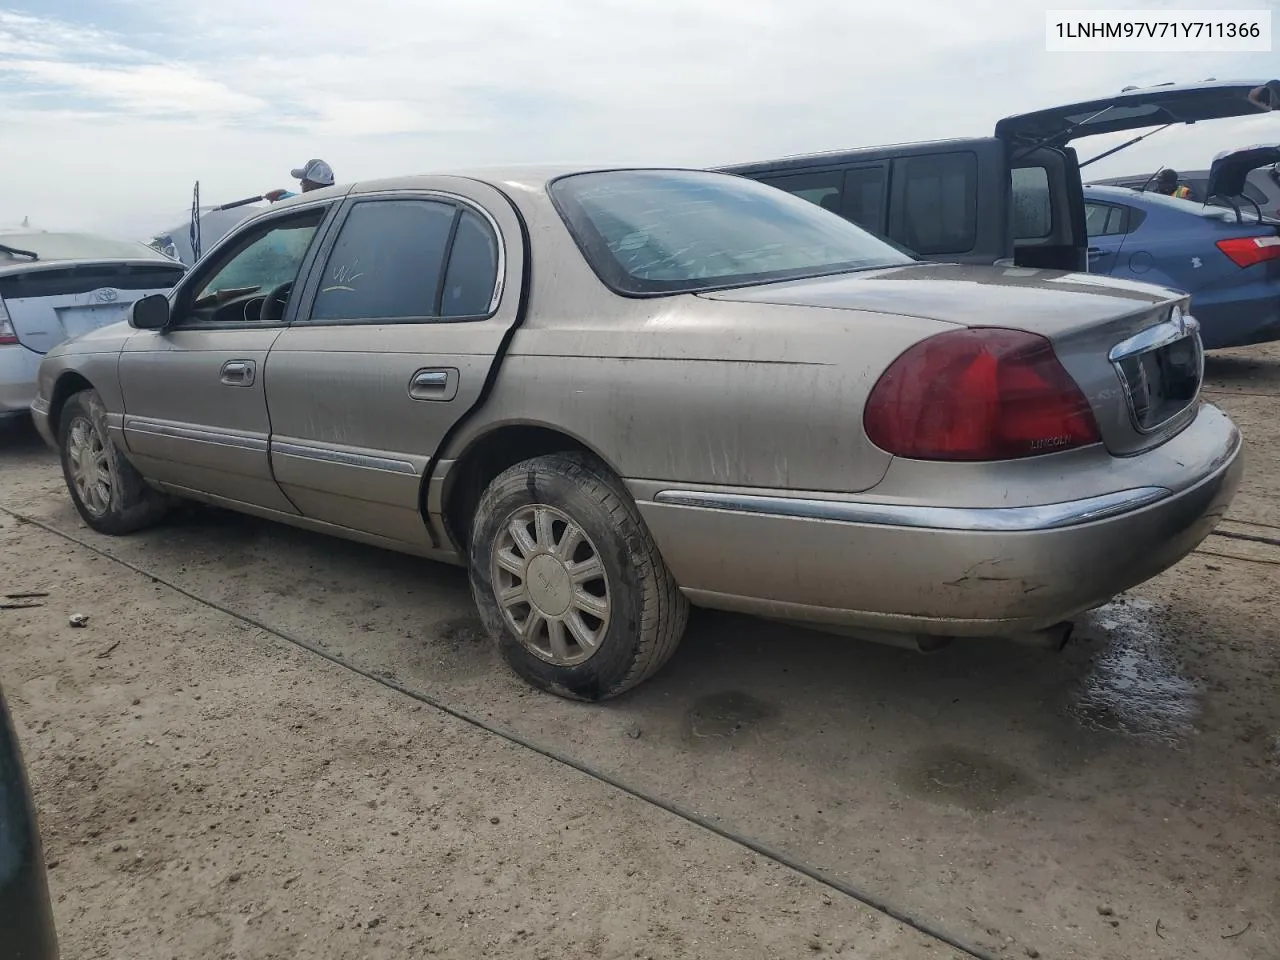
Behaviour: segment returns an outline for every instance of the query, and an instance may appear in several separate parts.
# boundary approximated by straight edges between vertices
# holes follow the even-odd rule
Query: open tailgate
[[[1214,157],[1210,168],[1206,196],[1236,197],[1243,193],[1248,175],[1255,169],[1280,163],[1280,143],[1254,145],[1221,152]]]
[[[1110,97],[1060,106],[1004,118],[997,123],[994,134],[1005,141],[1018,144],[1037,143],[1060,146],[1078,138],[1150,127],[1252,115],[1280,109],[1280,80],[1215,81],[1184,85],[1166,85],[1125,91]]]

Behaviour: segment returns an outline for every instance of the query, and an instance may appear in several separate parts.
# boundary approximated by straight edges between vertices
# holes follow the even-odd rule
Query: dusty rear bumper
[[[1212,531],[1232,500],[1243,470],[1242,440],[1237,429],[1220,411],[1213,410],[1185,443],[1198,445],[1195,476],[1170,477],[1167,487],[1142,486],[1108,495],[1034,507],[971,510],[917,505],[891,505],[774,497],[748,498],[705,491],[665,490],[638,505],[678,583],[695,604],[777,618],[852,627],[959,636],[1008,635],[1043,629],[1102,603],[1177,563]]]

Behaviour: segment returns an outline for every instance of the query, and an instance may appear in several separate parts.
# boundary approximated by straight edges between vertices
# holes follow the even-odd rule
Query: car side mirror
[[[129,322],[132,327],[143,330],[163,330],[170,322],[170,308],[167,296],[160,294],[153,294],[136,300],[130,307]]]

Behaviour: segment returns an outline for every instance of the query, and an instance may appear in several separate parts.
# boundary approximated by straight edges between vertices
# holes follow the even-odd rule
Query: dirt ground
[[[333,664],[200,601],[216,602],[390,681],[808,865],[994,957],[1275,959],[1280,953],[1280,690],[1277,578],[1280,547],[1236,537],[1213,537],[1179,566],[1084,620],[1061,655],[977,642],[925,656],[703,612],[669,667],[638,691],[602,707],[571,704],[530,691],[508,674],[481,635],[460,571],[213,510],[192,509],[158,530],[116,541],[87,532],[69,505],[55,460],[28,431],[0,438],[0,503],[136,566],[141,572],[0,513],[0,592],[47,591],[42,608],[0,611],[0,680],[18,722],[41,819],[64,957],[467,957],[962,957],[960,952],[764,856],[633,795]],[[1240,423],[1248,442],[1247,478],[1222,532],[1279,539],[1280,347],[1211,357],[1209,393]],[[83,630],[68,626],[74,612],[91,617]]]

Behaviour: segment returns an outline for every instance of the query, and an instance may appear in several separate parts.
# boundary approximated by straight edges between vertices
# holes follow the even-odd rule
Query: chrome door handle
[[[413,387],[423,389],[442,389],[447,385],[448,377],[447,372],[443,371],[424,371],[415,375],[413,382]]]
[[[256,364],[251,360],[233,360],[225,362],[221,369],[220,380],[224,385],[235,386],[250,386],[255,382]]]
[[[452,400],[457,393],[458,385],[458,371],[454,368],[428,368],[416,371],[411,378],[408,390],[409,396],[415,400],[438,401]]]

